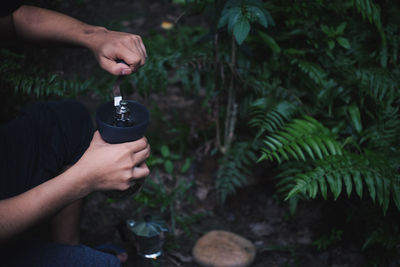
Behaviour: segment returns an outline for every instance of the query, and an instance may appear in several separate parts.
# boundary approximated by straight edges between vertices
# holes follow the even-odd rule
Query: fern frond
[[[270,160],[276,159],[280,163],[284,160],[294,159],[306,161],[306,157],[313,159],[321,159],[327,156],[334,155],[342,155],[342,149],[332,133],[320,123],[317,120],[305,115],[303,119],[296,119],[287,124],[279,131],[263,138],[262,154],[258,161],[267,159]]]
[[[366,142],[370,149],[375,149],[379,151],[388,150],[386,149],[393,150],[400,142],[400,122],[399,107],[395,107],[387,106],[385,109],[380,111],[377,115],[373,117],[372,123],[364,130],[362,140],[361,138],[360,143]]]
[[[385,70],[379,69],[371,69],[367,70],[357,70],[355,73],[356,79],[358,82],[358,84],[366,94],[372,97],[378,101],[384,101],[390,105],[395,99],[399,97],[399,92],[398,88],[399,82],[395,79],[391,73]]]
[[[396,206],[400,211],[399,198],[400,190],[399,183],[400,176],[386,163],[387,159],[379,155],[370,153],[361,155],[347,153],[343,155],[333,155],[324,159],[315,162],[315,168],[310,171],[302,173],[298,173],[285,179],[290,182],[294,182],[293,186],[287,195],[286,200],[300,193],[306,195],[311,198],[316,198],[319,192],[325,200],[328,198],[328,188],[335,200],[341,195],[344,188],[348,196],[355,190],[357,195],[362,199],[364,190],[368,191],[368,194],[372,201],[382,207],[384,214],[387,211],[391,196]]]
[[[353,0],[353,6],[355,6],[358,12],[362,15],[363,19],[367,19],[371,24],[373,23],[377,25],[377,24],[381,24],[380,15],[380,10],[378,6],[374,4],[372,0]]]
[[[305,60],[294,59],[290,62],[293,64],[297,64],[301,71],[308,75],[310,79],[314,81],[318,86],[322,87],[326,87],[329,83],[327,79],[327,73],[317,64],[318,63],[305,61]]]
[[[93,80],[80,81],[76,78],[71,80],[67,80],[57,73],[46,73],[42,70],[34,67],[32,68],[26,69],[19,61],[25,57],[15,54],[3,48],[0,52],[0,56],[5,56],[1,58],[0,71],[0,76],[1,80],[10,84],[14,88],[14,92],[28,95],[32,95],[38,98],[43,97],[47,97],[51,95],[71,97],[81,94],[87,90],[91,84]]]
[[[388,55],[387,54],[387,44],[386,35],[382,25],[381,16],[381,11],[379,6],[375,4],[374,4],[372,0],[353,0],[353,5],[363,18],[363,19],[367,19],[370,23],[375,25],[380,35],[382,44],[381,53],[381,65],[385,67],[386,67]]]
[[[278,102],[271,98],[260,98],[253,102],[250,108],[250,118],[249,124],[251,127],[255,127],[259,129],[257,136],[257,138],[267,131],[267,132],[272,133],[276,131],[283,126],[285,122],[291,119],[296,110],[295,105],[289,102],[285,101]]]
[[[250,166],[255,162],[257,158],[255,153],[256,149],[256,143],[252,142],[239,142],[234,144],[226,154],[221,158],[219,162],[219,166],[216,177],[216,186],[220,201],[223,203],[228,195],[236,192],[236,188],[241,187],[247,184],[247,177],[250,173]]]

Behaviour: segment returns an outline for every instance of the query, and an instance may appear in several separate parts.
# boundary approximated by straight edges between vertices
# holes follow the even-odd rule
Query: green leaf
[[[221,28],[224,26],[228,23],[228,18],[229,20],[230,13],[225,10],[224,9],[225,13],[224,11],[218,23],[218,26],[216,27]]]
[[[310,182],[309,187],[309,192],[308,192],[310,197],[313,198],[315,198],[318,192],[318,184],[316,179],[312,179]]]
[[[336,33],[337,35],[341,35],[343,34],[345,29],[347,25],[347,24],[348,23],[344,22],[342,23],[337,27],[336,28]]]
[[[263,32],[260,31],[258,32],[261,38],[268,46],[273,52],[278,54],[279,53],[281,52],[281,48],[280,47],[272,37],[267,34]]]
[[[348,107],[348,111],[354,127],[357,132],[360,133],[362,130],[362,125],[360,113],[359,109],[356,105],[352,105]]]
[[[239,19],[243,18],[243,16],[239,7],[234,7],[229,10],[228,30],[231,33],[236,25],[238,23]]]
[[[361,176],[359,171],[355,171],[353,174],[353,180],[355,185],[356,191],[356,192],[360,198],[361,199],[362,199],[363,189],[362,183]]]
[[[375,177],[375,179],[377,187],[376,189],[377,193],[377,199],[379,204],[382,205],[383,205],[384,197],[384,192],[383,179],[380,177]]]
[[[328,182],[328,183],[333,194],[335,200],[337,199],[341,192],[341,191],[338,186],[338,182],[336,178],[336,177],[333,176],[329,174],[325,176],[327,177],[326,178]],[[341,183],[340,184],[341,186]]]
[[[376,197],[375,182],[374,184],[375,177],[373,175],[369,174],[367,175],[365,175],[364,179],[370,194],[370,196],[373,202],[375,202]]]
[[[174,167],[174,166],[172,162],[173,161],[167,160],[164,163],[164,168],[165,170],[168,174],[172,174]]]
[[[324,176],[322,176],[322,177],[318,179],[320,187],[320,189],[322,197],[326,200],[327,198],[327,188],[326,179],[325,181]]]
[[[278,135],[275,135],[275,134],[271,136],[268,136],[266,142],[269,140],[272,143],[277,147],[281,147],[284,145],[278,140],[278,138],[279,140]]]
[[[248,6],[247,9],[249,13],[253,15],[253,16],[257,18],[257,20],[260,24],[266,28],[268,27],[268,22],[266,17],[263,11],[259,8],[255,6]]]
[[[346,173],[343,174],[343,180],[346,188],[346,192],[348,196],[349,197],[350,197],[352,190],[352,183],[350,174],[346,172]]]
[[[351,47],[351,46],[349,42],[346,38],[342,37],[337,37],[336,40],[342,47],[346,49],[350,49]]]
[[[390,188],[391,184],[389,180],[385,178],[383,178],[384,194],[383,208],[384,215],[386,212],[388,208],[390,200]]]
[[[307,143],[303,142],[300,143],[300,144],[312,159],[315,160],[315,158],[314,154],[311,149],[309,145]]]
[[[398,210],[400,211],[400,185],[396,184],[393,184],[392,189],[392,197],[395,204]]]
[[[328,46],[330,50],[334,49],[335,45],[335,42],[333,40],[329,40],[328,42]]]
[[[181,169],[181,173],[184,173],[188,171],[191,165],[191,159],[189,158],[188,157],[185,161],[185,162]]]
[[[320,27],[323,32],[330,37],[331,37],[332,33],[332,32],[328,26],[324,24],[323,23]]]
[[[342,180],[338,172],[334,172],[334,174],[336,181],[336,189],[338,193],[335,197],[335,201],[338,198],[342,191]]]
[[[163,145],[161,147],[161,152],[162,156],[166,158],[169,157],[170,153],[170,151],[168,147],[169,146]]]
[[[297,154],[299,156],[300,156],[303,161],[306,161],[305,154],[304,156],[303,152],[299,146],[295,143],[291,143],[290,145],[294,150]]]
[[[241,45],[248,35],[248,34],[250,30],[250,24],[246,17],[242,16],[241,16],[239,20],[235,23],[233,31],[233,34],[238,44]]]

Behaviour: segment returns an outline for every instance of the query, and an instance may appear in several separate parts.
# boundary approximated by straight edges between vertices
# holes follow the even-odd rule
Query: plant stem
[[[220,129],[220,123],[219,116],[220,112],[219,105],[219,97],[217,94],[216,101],[216,109],[215,113],[216,119],[216,145],[219,150],[221,150],[221,146]],[[215,58],[215,85],[217,88],[219,79],[218,78],[218,72],[220,64],[219,58],[218,43],[218,33],[215,33],[214,38]]]
[[[229,65],[231,70],[230,84],[228,90],[228,98],[226,115],[225,119],[224,140],[224,145],[221,149],[221,153],[225,153],[229,150],[233,137],[234,128],[236,117],[236,113],[234,109],[235,101],[235,94],[234,90],[235,86],[234,71],[236,63],[236,43],[233,35],[232,37],[231,50],[231,61]]]

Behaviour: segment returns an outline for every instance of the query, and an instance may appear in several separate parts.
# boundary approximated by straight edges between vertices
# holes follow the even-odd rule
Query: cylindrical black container
[[[133,126],[123,127],[114,126],[115,114],[115,109],[114,102],[112,101],[102,104],[97,110],[96,115],[96,119],[97,127],[103,139],[107,142],[112,144],[135,141],[143,137],[149,124],[150,118],[149,112],[145,106],[135,101],[127,100],[131,118],[135,122]],[[128,190],[122,191],[117,190],[104,192],[109,196],[113,198],[121,198],[135,194],[140,190],[144,182],[144,178],[135,180],[134,184]]]

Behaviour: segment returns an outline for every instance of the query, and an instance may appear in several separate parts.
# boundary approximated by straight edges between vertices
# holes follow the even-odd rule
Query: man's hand
[[[140,36],[132,34],[120,32],[110,31],[103,28],[95,29],[95,32],[91,33],[87,45],[93,52],[101,67],[112,74],[117,75],[128,75],[137,71],[140,67],[144,65],[147,57],[146,49]],[[127,64],[121,63],[117,63],[116,60],[122,60]]]
[[[131,186],[134,179],[142,178],[149,175],[149,170],[147,166],[144,162],[150,155],[150,147],[146,138],[142,138],[136,141],[118,144],[109,144],[103,141],[98,131],[96,131],[89,147],[81,158],[72,168],[76,168],[85,173],[88,191],[109,190],[126,190]]]
[[[4,34],[6,30],[14,30],[17,37],[23,40],[34,42],[53,42],[64,44],[70,44],[89,48],[93,52],[101,67],[112,74],[117,75],[127,75],[137,71],[140,67],[144,65],[147,55],[145,47],[140,36],[132,34],[107,30],[106,28],[87,24],[66,15],[53,11],[32,6],[22,6],[12,14],[12,20],[8,24],[0,20],[0,33]],[[122,60],[128,64],[128,66],[122,63],[117,63],[116,60]],[[10,23],[12,21],[14,25]]]

